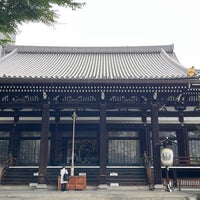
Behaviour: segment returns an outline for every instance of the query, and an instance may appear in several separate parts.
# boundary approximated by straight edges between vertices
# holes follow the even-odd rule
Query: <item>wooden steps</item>
[[[144,168],[109,168],[107,171],[107,184],[117,184],[117,183],[121,186],[142,186],[147,185],[147,180],[145,170]]]
[[[141,167],[142,168],[107,168],[106,178],[108,186],[112,183],[119,183],[119,185],[124,186],[132,186],[136,185],[138,186],[143,185],[147,185],[147,181],[146,176],[145,169]],[[2,185],[27,185],[31,183],[37,183],[38,181],[38,177],[37,175],[38,171],[38,167],[10,167],[4,178],[2,180]],[[75,176],[78,176],[80,172],[81,173],[86,173],[87,181],[87,185],[92,186],[98,186],[100,183],[100,169],[97,167],[81,167],[79,168],[75,168],[74,173]],[[47,169],[47,184],[56,186],[58,181],[58,176],[60,175],[60,171],[61,167],[50,167],[50,165]],[[70,175],[70,169],[68,169],[69,173]]]
[[[75,168],[74,173],[75,176],[78,176],[80,172],[81,173],[86,173],[87,179],[87,185],[98,185],[99,183],[99,168]],[[54,185],[55,182],[57,185],[57,181],[59,174],[60,176],[60,169],[62,168],[48,168],[47,170],[47,174],[48,178],[47,179],[47,183],[51,185]],[[69,175],[70,173],[70,169],[68,169]]]
[[[38,172],[38,169],[34,168],[9,168],[9,169],[5,175],[2,180],[2,185],[28,185],[29,183],[33,183],[37,182],[38,177],[32,174]]]
[[[38,177],[37,175],[38,171],[38,167],[10,167],[5,176],[3,177],[1,185],[25,185],[31,183],[37,183],[38,181]],[[79,175],[79,173],[86,173],[87,177],[87,184],[92,185],[98,185],[99,183],[99,168],[75,168],[74,176],[75,175]],[[60,171],[61,167],[48,167],[47,170],[47,184],[52,185],[57,185],[58,177],[60,175]],[[70,169],[68,169],[68,170],[70,174]]]

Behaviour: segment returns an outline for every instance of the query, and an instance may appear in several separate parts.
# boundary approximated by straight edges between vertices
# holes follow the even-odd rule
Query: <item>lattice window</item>
[[[140,149],[139,140],[109,140],[108,154],[108,160],[109,164],[130,165],[128,164],[140,164]]]
[[[189,149],[190,157],[200,157],[200,140],[190,140],[189,143]]]
[[[39,162],[39,158],[40,144],[40,140],[21,140],[20,148],[20,152],[19,163],[22,164],[38,164]]]
[[[0,164],[3,164],[1,162],[5,161],[7,159],[8,155],[8,150],[9,140],[0,140]]]
[[[20,149],[20,151],[19,164],[23,165],[28,164],[37,164],[39,163],[40,149],[40,140],[38,139],[34,139],[36,140],[21,140]],[[49,156],[50,148],[50,140],[49,143],[48,154]]]

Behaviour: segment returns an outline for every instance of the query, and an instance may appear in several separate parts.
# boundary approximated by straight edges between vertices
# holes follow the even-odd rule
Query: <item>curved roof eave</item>
[[[163,58],[164,59],[171,64],[176,66],[180,68],[182,70],[187,73],[187,68],[183,65],[181,64],[176,60],[169,56],[163,48],[161,48],[161,52],[160,53]]]
[[[55,78],[31,77],[32,78],[26,77],[7,77],[3,76],[5,77],[0,78],[0,83],[9,84],[15,84],[19,83],[24,84],[33,84],[37,83],[42,84],[48,83],[46,84],[61,84],[59,83],[68,84],[162,84],[180,84],[199,83],[200,85],[200,79],[183,78],[177,79],[178,78],[171,79],[173,78],[165,79],[167,78],[161,79],[77,79]]]
[[[18,53],[18,49],[17,48],[13,49],[10,53],[9,51],[9,54],[6,55],[1,58],[0,59],[0,63],[4,62],[4,61],[8,60],[12,57]]]

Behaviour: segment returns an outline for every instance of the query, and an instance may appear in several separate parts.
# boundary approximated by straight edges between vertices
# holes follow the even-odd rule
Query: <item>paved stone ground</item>
[[[7,186],[0,186],[0,200],[6,199],[15,200],[194,200],[198,199],[196,193],[192,191],[190,192],[182,191],[178,191],[168,192],[163,189],[158,189],[151,191],[146,188],[130,187],[118,187],[105,189],[89,188],[83,191],[68,191],[62,192],[55,189],[56,188],[37,189],[27,186],[22,187],[22,186],[17,187]]]

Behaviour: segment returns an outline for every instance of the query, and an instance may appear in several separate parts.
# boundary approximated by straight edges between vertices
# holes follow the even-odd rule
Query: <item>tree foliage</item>
[[[0,0],[0,33],[4,34],[4,39],[0,40],[0,46],[3,41],[8,41],[10,40],[9,36],[10,34],[14,34],[17,32],[18,28],[19,25],[25,22],[42,22],[48,25],[52,25],[56,23],[57,21],[58,16],[57,11],[53,9],[53,5],[56,5],[64,7],[69,7],[73,9],[81,8],[84,4],[84,3],[75,2],[74,0]]]

